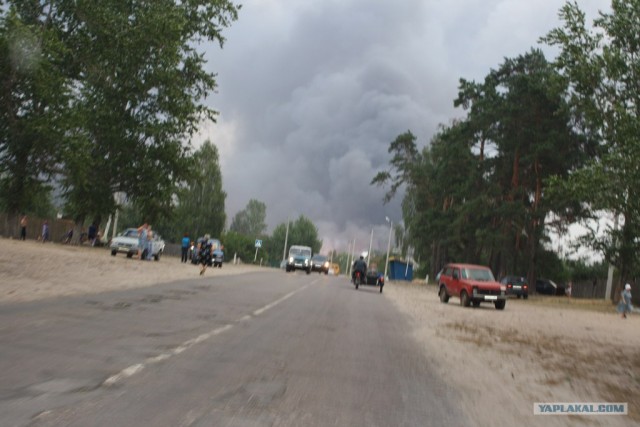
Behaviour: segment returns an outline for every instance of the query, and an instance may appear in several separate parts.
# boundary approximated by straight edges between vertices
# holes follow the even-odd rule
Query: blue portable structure
[[[396,280],[404,280],[409,281],[413,280],[413,264],[409,263],[399,260],[394,259],[389,261],[389,279],[393,281]]]

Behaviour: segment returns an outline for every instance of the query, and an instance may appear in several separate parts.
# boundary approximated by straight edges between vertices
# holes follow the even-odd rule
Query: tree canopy
[[[618,267],[623,281],[637,274],[640,250],[640,176],[638,165],[640,158],[640,102],[640,0],[612,0],[610,13],[603,13],[588,27],[585,15],[576,2],[568,3],[559,11],[563,26],[553,30],[541,40],[560,49],[560,53],[554,64],[567,83],[566,95],[570,103],[573,122],[583,137],[596,142],[598,150],[582,167],[565,177],[555,177],[552,187],[559,197],[574,197],[579,199],[585,208],[579,218],[599,218],[605,211],[620,219],[620,229],[611,228],[604,234],[599,234],[597,228],[593,226],[585,242],[604,254],[607,260]]]
[[[230,230],[249,236],[257,237],[263,235],[268,227],[265,222],[266,218],[266,206],[264,203],[254,199],[251,199],[244,210],[239,211],[234,217],[230,226]]]
[[[62,186],[66,212],[80,222],[89,215],[98,217],[115,211],[114,192],[124,193],[145,217],[154,220],[170,215],[177,188],[189,179],[191,160],[190,138],[203,120],[214,120],[216,113],[202,101],[216,89],[215,73],[207,70],[204,55],[199,50],[206,42],[225,43],[221,31],[236,19],[240,7],[227,0],[177,2],[170,0],[99,1],[53,0],[48,2],[9,1],[0,14],[0,124],[0,201],[10,214],[32,209],[33,201],[50,190],[45,184],[51,178]]]

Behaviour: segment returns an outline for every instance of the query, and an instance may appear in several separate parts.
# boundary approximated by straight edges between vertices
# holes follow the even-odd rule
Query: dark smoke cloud
[[[197,141],[208,138],[220,148],[224,187],[227,192],[227,212],[230,219],[253,198],[266,202],[268,228],[305,214],[318,226],[325,252],[331,249],[346,250],[347,242],[355,238],[357,251],[367,250],[372,228],[374,232],[374,249],[385,250],[388,234],[387,215],[395,222],[401,221],[401,193],[389,205],[383,205],[384,189],[369,185],[374,175],[389,166],[388,144],[398,135],[410,129],[417,137],[419,146],[427,145],[440,124],[447,124],[464,113],[453,108],[459,78],[480,80],[506,58],[525,53],[550,29],[558,25],[557,12],[564,1],[480,0],[439,1],[435,0],[374,1],[368,0],[257,0],[244,2],[239,21],[224,33],[228,40],[222,50],[212,46],[208,57],[211,69],[218,74],[219,91],[207,101],[221,113],[217,123],[205,126]],[[581,1],[581,5],[587,12],[608,8],[608,1]]]

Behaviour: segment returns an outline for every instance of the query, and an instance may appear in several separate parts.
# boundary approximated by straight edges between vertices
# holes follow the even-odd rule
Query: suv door
[[[455,266],[452,270],[451,275],[451,288],[450,293],[453,295],[458,296],[460,295],[461,287],[461,278],[460,273],[461,275],[460,269],[456,267]]]

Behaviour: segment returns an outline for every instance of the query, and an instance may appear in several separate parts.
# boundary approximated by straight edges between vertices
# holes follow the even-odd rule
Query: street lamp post
[[[386,221],[389,222],[390,225],[388,242],[386,258],[384,274],[384,279],[387,280],[387,276],[389,257],[390,247],[392,228],[392,221],[387,217],[385,217]]]
[[[286,229],[285,240],[283,251],[283,261],[285,261],[286,260],[287,250],[288,236],[290,219],[288,217]]]
[[[370,266],[370,257],[372,249],[373,230],[373,228],[372,227],[370,238],[370,242],[369,249],[367,255],[367,261],[366,261],[368,266]]]

